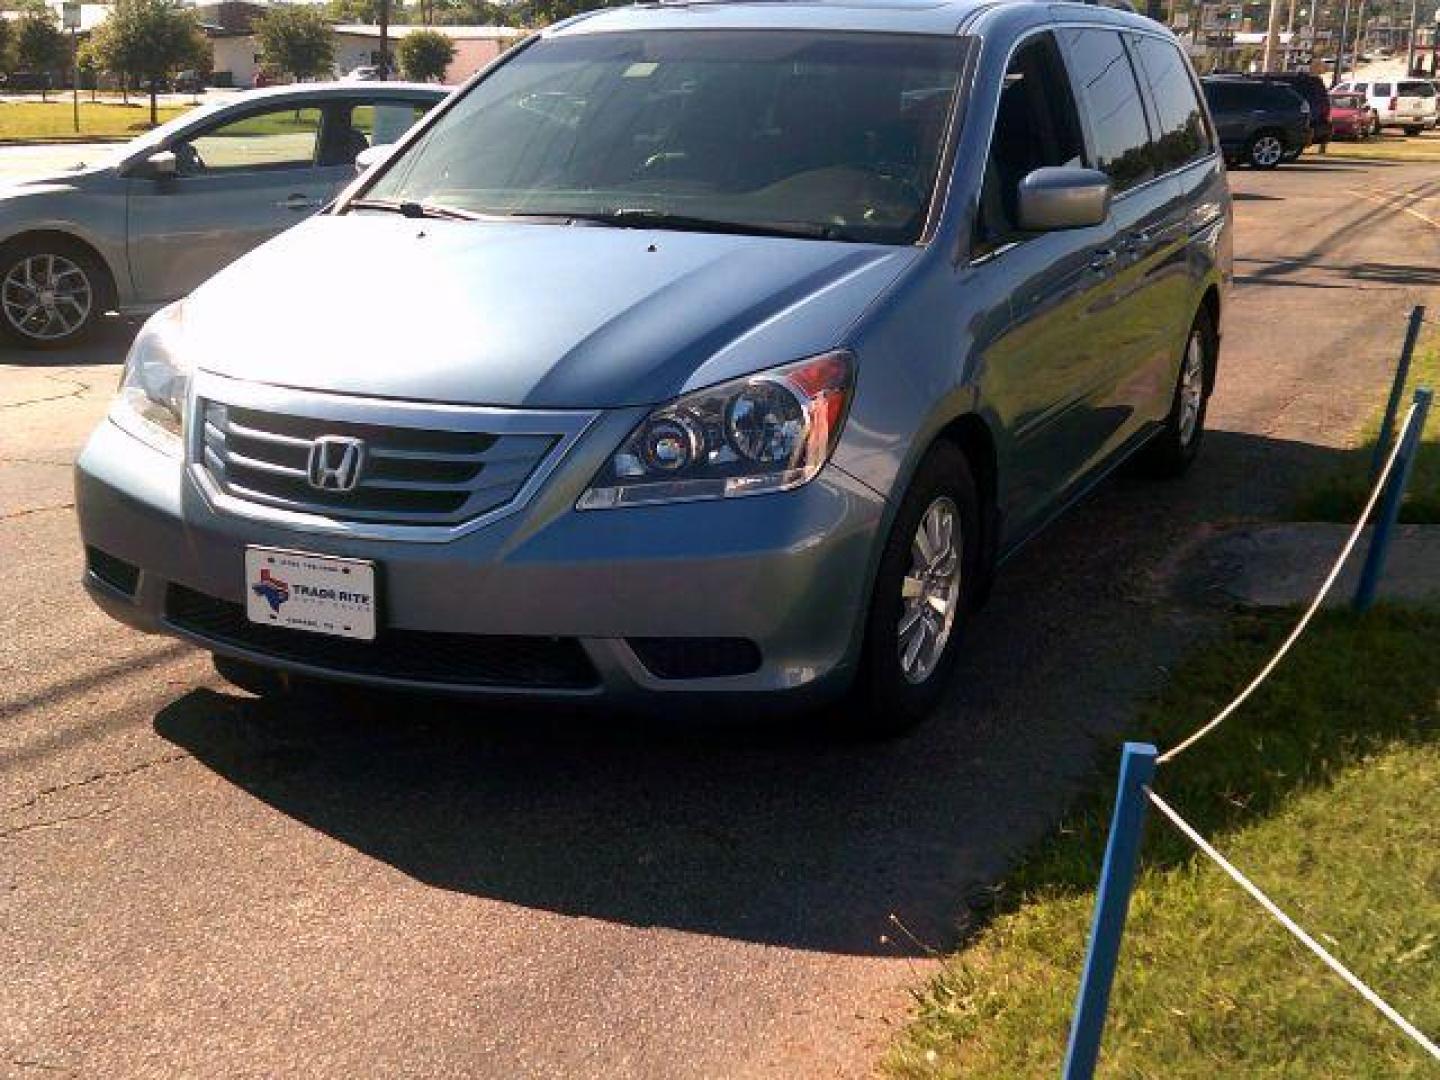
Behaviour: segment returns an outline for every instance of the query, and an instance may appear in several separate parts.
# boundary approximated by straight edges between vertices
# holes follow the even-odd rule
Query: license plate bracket
[[[252,623],[371,642],[377,635],[378,598],[376,594],[376,565],[371,561],[259,546],[247,546],[245,553],[246,616]]]

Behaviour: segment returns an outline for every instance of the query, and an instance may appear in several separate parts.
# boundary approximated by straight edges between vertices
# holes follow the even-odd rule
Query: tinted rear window
[[[1120,192],[1150,179],[1154,174],[1150,148],[1150,133],[1136,76],[1119,33],[1103,28],[1067,28],[1061,31],[1073,83],[1087,110],[1095,143],[1096,166],[1111,177],[1116,191]]]
[[[1401,96],[1424,97],[1434,97],[1436,92],[1434,87],[1430,82],[1414,81],[1408,81],[1399,83],[1399,92]]]
[[[1175,45],[1159,39],[1145,36],[1131,38],[1151,89],[1160,125],[1153,147],[1154,163],[1159,170],[1165,171],[1182,166],[1205,155],[1210,150],[1210,139],[1188,66]]]

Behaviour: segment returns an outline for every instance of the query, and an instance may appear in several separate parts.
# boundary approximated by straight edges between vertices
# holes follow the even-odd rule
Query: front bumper
[[[791,492],[717,501],[577,513],[574,500],[636,418],[622,411],[589,429],[534,500],[518,512],[441,544],[323,534],[217,511],[184,466],[105,420],[91,437],[76,466],[76,502],[83,542],[91,554],[85,585],[112,617],[146,632],[170,634],[217,652],[300,674],[402,688],[534,698],[611,697],[635,703],[665,701],[684,693],[744,699],[785,691],[787,700],[830,696],[847,686],[858,648],[885,503],[874,491],[832,465],[808,485]],[[444,634],[448,649],[457,635],[474,635],[477,648],[495,640],[576,643],[594,672],[590,679],[453,680],[438,660],[422,675],[375,668],[364,649],[334,638],[318,653],[304,631],[296,648],[242,639],[176,610],[197,597],[228,611],[245,602],[244,550],[252,544],[375,561],[379,570],[379,643]],[[759,664],[746,673],[696,677],[658,674],[641,659],[636,643],[696,639],[752,642]],[[138,570],[137,574],[105,572],[106,558]]]

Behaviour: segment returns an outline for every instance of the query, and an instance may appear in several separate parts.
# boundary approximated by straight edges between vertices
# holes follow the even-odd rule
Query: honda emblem
[[[364,441],[355,438],[327,435],[314,439],[309,454],[307,476],[310,486],[318,490],[334,492],[348,492],[354,490],[360,481],[365,455]]]

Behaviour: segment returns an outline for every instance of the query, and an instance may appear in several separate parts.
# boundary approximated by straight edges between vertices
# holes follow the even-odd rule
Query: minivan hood
[[[339,393],[452,403],[539,408],[599,408],[658,403],[681,392],[833,348],[867,305],[917,256],[918,249],[793,239],[568,225],[458,222],[359,213],[314,218],[251,253],[201,287],[186,304],[185,337],[199,368],[233,378]]]

